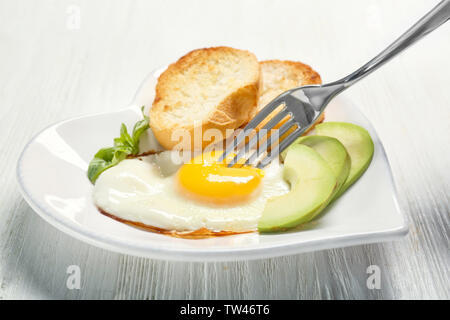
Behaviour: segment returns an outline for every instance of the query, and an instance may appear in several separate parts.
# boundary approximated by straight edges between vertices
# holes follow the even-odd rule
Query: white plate
[[[192,261],[215,261],[253,259],[287,255],[309,251],[392,240],[404,236],[408,231],[407,223],[397,204],[396,193],[388,161],[381,143],[372,125],[352,103],[339,97],[330,104],[326,111],[326,121],[346,121],[360,125],[367,129],[374,140],[375,150],[372,162],[365,174],[323,214],[305,229],[276,234],[261,235],[256,233],[196,240],[180,239],[140,230],[118,222],[99,213],[91,201],[92,186],[85,173],[92,156],[99,148],[111,145],[113,139],[118,133],[121,122],[131,126],[141,117],[139,106],[143,105],[150,106],[153,99],[156,77],[162,69],[149,75],[138,90],[131,107],[117,112],[87,116],[60,122],[45,129],[34,137],[24,148],[17,165],[17,177],[23,196],[33,209],[50,224],[80,240],[102,248],[127,254],[162,259]]]

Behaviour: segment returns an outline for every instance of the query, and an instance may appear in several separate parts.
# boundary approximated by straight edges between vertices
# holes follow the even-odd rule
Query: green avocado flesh
[[[372,159],[374,151],[374,144],[368,132],[363,128],[354,124],[341,122],[326,122],[316,126],[315,129],[318,135],[333,137],[339,140],[343,144],[351,158],[351,165],[349,174],[345,182],[338,192],[334,195],[334,199],[338,197],[362,175],[368,167]]]
[[[283,174],[284,179],[290,183],[291,189],[288,193],[281,196],[272,198],[267,201],[266,205],[258,224],[258,230],[261,232],[272,232],[287,229],[309,221],[322,209],[323,209],[333,196],[337,185],[337,180],[335,174],[331,168],[321,155],[309,146],[302,144],[293,144],[289,149],[285,158]]]
[[[299,138],[294,144],[300,143],[308,146],[312,148],[322,156],[322,157],[328,164],[333,171],[337,180],[337,186],[335,190],[335,194],[340,190],[349,175],[351,164],[351,160],[349,155],[343,144],[338,140],[331,137],[314,135]],[[286,153],[282,153],[282,159],[284,160]]]

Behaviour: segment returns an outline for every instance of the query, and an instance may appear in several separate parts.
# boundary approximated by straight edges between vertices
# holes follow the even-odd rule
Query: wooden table
[[[0,299],[80,298],[149,299],[201,298],[372,299],[408,299],[450,298],[449,255],[450,168],[450,24],[446,24],[399,57],[343,94],[355,101],[374,124],[383,142],[393,168],[401,208],[410,219],[410,234],[398,242],[350,247],[266,260],[220,263],[179,263],[138,258],[110,252],[82,243],[55,229],[36,215],[19,194],[15,176],[15,166],[20,152],[28,140],[46,125],[71,117],[96,112],[120,109],[127,105],[142,79],[153,68],[173,61],[189,50],[200,47],[224,45],[251,50],[261,58],[302,60],[321,72],[324,81],[336,80],[369,60],[438,2],[429,0],[407,1],[374,0],[358,1],[198,1],[21,0],[0,2],[0,167],[2,187],[0,194]],[[66,285],[68,265],[79,265],[81,272],[81,290],[69,290]],[[378,265],[381,272],[381,289],[367,289],[368,265]]]

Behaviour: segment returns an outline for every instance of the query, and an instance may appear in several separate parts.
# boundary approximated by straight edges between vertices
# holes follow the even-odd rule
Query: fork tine
[[[230,167],[234,166],[245,154],[248,151],[259,141],[267,135],[267,132],[277,125],[280,121],[284,119],[290,112],[285,109],[276,114],[273,118],[269,120],[269,122],[250,139],[250,141],[238,150],[236,155],[228,165]]]
[[[220,157],[217,161],[221,162],[238,146],[242,143],[247,135],[255,129],[257,125],[258,125],[273,111],[284,102],[277,98],[264,107],[245,127],[238,135],[234,138],[232,143],[226,147],[225,151]]]
[[[257,113],[257,115],[247,124],[245,128],[249,127],[253,129],[257,127],[268,115],[278,107],[283,104],[284,104],[284,102],[282,98],[283,94],[277,98],[273,100]]]
[[[275,157],[279,155],[279,153],[283,151],[303,133],[307,128],[307,127],[302,128],[298,127],[296,130],[283,140],[275,150],[271,150],[271,153],[269,154],[258,163],[257,168],[263,169],[261,168],[263,168],[271,162]]]
[[[251,165],[255,159],[257,157],[267,151],[271,146],[274,141],[274,139],[270,135],[264,142],[261,146],[257,148],[253,154],[249,157],[245,163],[245,165]],[[292,128],[292,126],[296,124],[295,120],[292,118],[286,122],[282,125],[278,131],[277,136],[276,138],[280,138],[287,132]]]
[[[233,142],[227,146],[225,150],[220,157],[219,156],[218,162],[220,162],[224,161],[229,154],[244,140],[246,135],[245,131],[246,127],[245,126],[244,130],[240,131],[236,137],[234,137]]]
[[[227,165],[228,167],[232,167],[233,166],[237,163],[239,159],[243,157],[247,149],[247,143],[246,145],[239,149],[238,149],[237,153],[233,158]],[[258,139],[258,133],[250,139],[252,140],[250,141],[255,141],[255,143]]]

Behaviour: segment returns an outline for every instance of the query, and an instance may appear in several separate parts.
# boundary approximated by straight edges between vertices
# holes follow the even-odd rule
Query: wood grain
[[[87,113],[119,109],[127,105],[144,76],[153,68],[173,61],[189,50],[212,45],[228,45],[253,51],[262,59],[271,58],[300,60],[311,65],[321,73],[324,82],[336,79],[354,70],[391,42],[437,2],[428,0],[408,1],[371,0],[319,1],[195,1],[21,0],[0,2],[0,166],[2,189],[0,196],[0,299],[175,299],[180,298],[285,299],[450,299],[449,240],[450,184],[450,22],[344,94],[359,105],[375,126],[384,144],[393,169],[401,207],[409,219],[411,231],[405,239],[397,242],[350,247],[258,261],[218,263],[183,263],[151,260],[113,253],[93,247],[67,236],[40,219],[20,196],[15,179],[15,163],[26,142],[43,127],[60,120]],[[66,268],[73,264],[81,266],[82,285],[80,290],[68,290]],[[373,263],[381,268],[381,290],[368,290],[366,268]],[[68,9],[72,4],[80,9],[80,29],[67,29]],[[273,22],[274,12],[283,12],[283,17]]]

